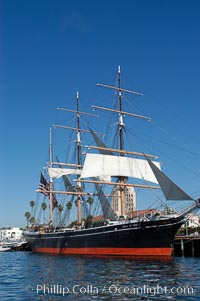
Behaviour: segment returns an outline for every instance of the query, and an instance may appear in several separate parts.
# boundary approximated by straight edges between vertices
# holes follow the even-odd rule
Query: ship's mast
[[[57,165],[64,166],[75,167],[78,169],[82,169],[81,150],[81,132],[90,133],[91,133],[89,130],[81,129],[80,124],[80,115],[85,114],[83,115],[88,115],[92,117],[97,117],[97,115],[85,112],[79,111],[79,95],[77,91],[76,98],[76,109],[74,110],[62,108],[58,108],[56,109],[76,114],[76,127],[65,126],[63,125],[53,124],[54,127],[76,131],[76,146],[77,164],[67,164],[55,162],[52,161],[52,155],[50,155],[50,160],[49,164],[51,168],[52,166],[53,165]],[[53,183],[51,186],[51,192],[56,194],[75,195],[77,196],[77,203],[78,219],[77,223],[78,225],[78,229],[81,229],[82,220],[81,205],[81,196],[85,195],[89,195],[82,191],[82,183],[80,180],[80,175],[81,174],[77,173],[77,191],[70,192],[68,191],[53,191]],[[94,132],[96,133],[94,134],[102,134],[100,133]],[[53,198],[53,194],[52,195],[52,200]],[[40,190],[37,191],[41,192]]]
[[[79,105],[79,95],[77,91],[76,102],[76,109],[77,127],[77,138],[76,142],[77,152],[77,163],[80,167],[81,163],[81,139],[80,122]],[[81,229],[82,216],[81,213],[81,196],[82,195],[78,194],[77,199],[78,217],[78,229]],[[81,192],[81,188],[80,175],[77,175],[77,191],[78,193]]]
[[[50,214],[49,221],[50,225],[52,225],[52,221],[53,219],[52,215],[53,209],[53,182],[52,178],[50,178],[49,186],[49,190],[50,206]],[[50,147],[49,152],[50,160],[49,164],[51,168],[53,164],[52,144],[52,130],[50,127]]]
[[[124,125],[122,111],[123,111],[122,108],[122,92],[120,86],[121,86],[121,82],[120,75],[121,75],[120,66],[118,68],[118,88],[119,88],[118,92],[119,108],[119,124],[118,122],[119,128],[119,142],[120,150],[123,150],[124,146],[123,135]]]
[[[121,155],[119,156],[123,156],[127,153],[124,150],[124,126],[123,115],[129,115],[140,118],[144,118],[149,120],[149,117],[131,113],[123,111],[122,92],[125,92],[141,96],[144,94],[138,92],[132,91],[125,89],[121,88],[121,74],[120,65],[118,68],[118,78],[117,76],[118,82],[118,87],[110,86],[103,84],[99,84],[98,82],[97,86],[100,86],[118,91],[119,110],[113,110],[113,109],[94,106],[92,107],[95,108],[110,111],[115,112],[119,114],[118,128],[119,142],[119,149],[116,151]],[[120,209],[121,213],[122,216],[126,215],[125,200],[125,187],[126,177],[120,176],[118,177],[119,181],[120,196],[121,210]]]
[[[121,151],[124,150],[124,140],[123,136],[124,132],[124,125],[122,111],[123,113],[122,102],[122,95],[121,84],[121,80],[120,76],[121,76],[120,66],[118,66],[118,92],[119,110],[119,120],[118,124],[119,138],[119,147]],[[123,177],[119,177],[120,183],[120,194],[121,210],[121,214],[123,217],[126,213],[125,202],[125,188],[124,183],[125,185],[125,178]],[[120,152],[120,156],[124,156],[124,152]]]
[[[85,129],[81,129],[80,124],[80,117],[82,114],[87,115],[93,117],[97,117],[97,115],[85,112],[79,111],[79,95],[77,91],[76,98],[76,109],[74,110],[62,108],[58,108],[56,109],[76,114],[76,127],[64,126],[65,125],[53,124],[54,128],[55,127],[76,131],[76,156],[77,164],[73,163],[67,163],[53,162],[52,147],[52,131],[50,127],[50,148],[49,155],[50,159],[48,163],[50,169],[54,169],[53,166],[56,165],[66,167],[66,166],[73,167],[79,169],[77,173],[77,187],[76,191],[61,191],[53,189],[53,181],[54,175],[50,176],[49,189],[45,188],[46,189],[37,189],[36,192],[44,193],[49,195],[50,203],[50,215],[49,217],[50,225],[52,225],[53,219],[53,208],[54,194],[58,194],[71,195],[77,196],[77,203],[78,219],[77,223],[78,225],[78,229],[81,229],[82,220],[81,203],[81,197],[84,195],[89,195],[91,194],[82,191],[82,182],[80,179],[80,170],[82,169],[81,150],[81,132],[87,133],[91,133],[91,131]],[[94,132],[94,134],[99,135],[103,135],[102,133]],[[72,170],[72,175],[75,172]],[[90,195],[95,195],[93,193]]]

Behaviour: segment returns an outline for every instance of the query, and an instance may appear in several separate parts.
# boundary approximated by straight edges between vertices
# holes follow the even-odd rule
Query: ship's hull
[[[57,232],[45,233],[44,234],[37,232],[26,232],[25,236],[28,243],[33,252],[54,254],[75,255],[125,255],[137,256],[135,255],[144,256],[171,256],[173,249],[174,236],[181,225],[182,221],[178,219],[168,219],[170,220],[158,221],[148,221],[135,223],[129,222],[119,224],[80,230],[69,230]]]

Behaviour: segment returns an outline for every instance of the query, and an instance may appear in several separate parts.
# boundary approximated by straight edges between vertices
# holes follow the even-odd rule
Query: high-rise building
[[[126,213],[135,211],[136,209],[136,194],[133,187],[126,187],[125,190],[125,203]],[[121,214],[121,207],[120,194],[120,190],[119,186],[116,186],[112,191],[112,207],[117,216],[120,216]]]

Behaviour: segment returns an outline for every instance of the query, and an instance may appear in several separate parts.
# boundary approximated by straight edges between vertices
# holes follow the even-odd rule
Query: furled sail
[[[99,177],[104,178],[110,176],[120,176],[131,177],[136,178],[155,183],[159,183],[156,178],[147,161],[148,160],[142,159],[134,158],[118,156],[98,154],[87,153],[83,168],[81,175],[81,178],[95,177]],[[154,162],[158,169],[160,168],[160,162]]]
[[[105,219],[116,220],[116,216],[114,211],[109,203],[109,202],[106,196],[103,191],[102,186],[101,186],[97,183],[95,183],[95,185],[97,192],[99,195],[101,205],[102,209],[103,215]],[[98,179],[94,178],[92,179],[95,181]]]
[[[68,175],[72,174],[74,175],[81,174],[81,170],[77,169],[59,168],[48,168],[49,176],[52,178],[58,178],[64,175]]]
[[[92,130],[90,127],[89,129],[94,139],[97,146],[101,148],[105,148],[103,150],[101,149],[98,150],[100,154],[109,155],[114,155],[112,151],[108,150],[106,150],[107,146],[102,142]],[[111,181],[111,177],[109,176],[100,176],[99,179],[101,181]]]
[[[192,200],[192,198],[179,187],[165,175],[162,171],[158,169],[156,165],[146,157],[147,160],[151,168],[154,173],[166,199],[169,200]]]
[[[76,192],[74,191],[76,191],[69,178],[68,179],[68,175],[63,175],[62,177],[65,187],[66,191]],[[56,155],[56,159],[59,164],[60,162],[57,156]],[[63,169],[62,165],[61,168]]]
[[[65,187],[66,191],[71,192],[75,192],[76,190],[74,186],[72,184],[68,176],[69,175],[63,175],[62,177]],[[87,217],[89,213],[88,214],[88,209],[86,201],[84,198],[84,196],[82,196],[84,210],[86,214]],[[74,199],[74,195],[72,195],[71,199],[72,203]],[[59,164],[60,162],[57,156],[56,155],[56,159]],[[63,221],[65,217],[66,219],[66,216],[64,216],[63,219]],[[63,167],[60,168],[63,169]]]
[[[90,127],[89,129],[94,139],[97,146],[103,148],[107,148],[107,147],[97,136],[92,130]],[[102,150],[100,148],[99,152],[100,154],[104,154],[113,155],[113,152],[109,150],[104,150],[106,149]]]

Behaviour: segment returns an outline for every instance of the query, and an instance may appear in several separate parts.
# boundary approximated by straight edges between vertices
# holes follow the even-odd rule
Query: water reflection
[[[153,300],[187,300],[199,300],[200,286],[200,258],[161,258],[129,257],[124,258],[120,257],[68,256],[53,256],[19,252],[21,253],[14,253],[0,254],[2,267],[0,274],[1,287],[0,294],[0,300],[75,300]],[[194,291],[194,295],[188,294],[189,295],[163,293],[161,289],[165,287],[168,289],[182,287],[193,287]],[[156,287],[158,291],[155,297]]]

